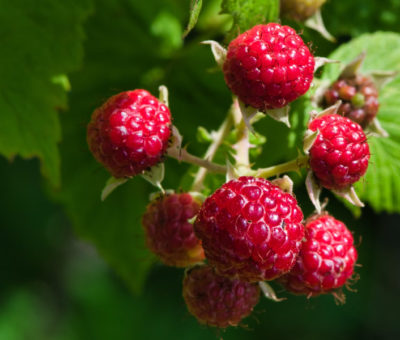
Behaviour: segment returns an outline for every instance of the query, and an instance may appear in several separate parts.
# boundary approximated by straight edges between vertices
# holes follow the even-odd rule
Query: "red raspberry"
[[[343,101],[338,111],[338,113],[358,123],[364,128],[376,117],[379,107],[378,96],[378,92],[371,78],[361,75],[357,75],[347,79],[340,79],[332,84],[330,88],[325,92],[323,106],[327,107],[334,104],[339,100]]]
[[[151,251],[158,255],[162,262],[169,266],[185,267],[204,260],[204,253],[201,245],[201,241],[195,236],[192,224],[187,221],[194,217],[198,212],[200,208],[200,204],[188,193],[181,193],[163,196],[153,201],[148,205],[145,213],[142,218],[142,223],[146,236],[146,242]]]
[[[331,114],[314,119],[309,125],[309,129],[313,131],[319,130],[320,132],[310,150],[310,165],[314,174],[322,186],[328,189],[334,189],[339,190],[348,188],[352,184],[358,181],[365,173],[367,169],[370,156],[369,148],[366,137],[360,125],[354,122],[349,119],[336,114]]]
[[[290,194],[285,192],[265,179],[250,177],[241,177],[238,179],[227,182],[212,195],[208,197],[201,208],[194,225],[195,232],[202,241],[206,257],[221,275],[234,277],[251,282],[265,280],[271,280],[282,275],[291,269],[299,252],[304,232],[304,228],[302,224],[303,214],[297,203],[296,199]]]
[[[187,305],[189,312],[195,316],[200,323],[221,328],[238,325],[242,319],[250,315],[254,307],[259,302],[259,288],[257,284],[245,282],[236,279],[232,280],[228,278],[217,275],[211,266],[196,266],[188,271],[184,277],[183,286],[183,296]]]
[[[352,235],[345,225],[328,214],[321,214],[313,217],[306,222],[305,240],[295,266],[290,272],[278,279],[287,289],[287,290],[296,294],[305,294],[311,296],[328,293],[343,286],[352,275],[357,257],[357,252],[355,248]]]
[[[171,117],[168,107],[159,101],[146,90],[135,90],[120,93],[111,97],[100,107],[93,112],[87,131],[87,139],[89,147],[95,158],[106,167],[113,176],[117,178],[134,176],[159,163],[167,148],[170,135]]]
[[[307,46],[291,27],[271,23],[266,25],[258,25],[240,35],[230,43],[223,69],[226,83],[233,93],[237,95],[244,103],[262,111],[283,107],[305,93],[309,88],[313,79],[315,61]]]

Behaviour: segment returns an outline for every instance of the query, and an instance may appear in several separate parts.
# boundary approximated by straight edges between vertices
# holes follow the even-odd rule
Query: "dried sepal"
[[[290,107],[287,105],[283,107],[278,109],[271,109],[266,111],[267,116],[268,115],[275,120],[276,120],[283,123],[288,127],[290,128],[289,115]]]
[[[128,181],[128,178],[120,178],[110,177],[107,181],[101,193],[101,201],[103,201],[118,187]]]
[[[339,196],[344,198],[349,202],[354,205],[358,207],[364,207],[364,205],[362,201],[359,198],[353,186],[350,187],[342,190],[333,190],[333,192]]]
[[[321,192],[321,187],[315,178],[312,171],[310,170],[307,175],[305,183],[306,187],[309,197],[315,208],[317,213],[320,214],[322,209],[321,204],[319,199]]]
[[[327,40],[332,42],[336,42],[336,38],[331,35],[326,28],[324,23],[322,17],[320,9],[318,9],[318,10],[313,16],[308,19],[305,23],[306,26],[313,29],[321,34]]]
[[[211,49],[214,57],[217,64],[222,68],[223,65],[226,59],[227,51],[226,49],[217,42],[212,40],[205,40],[207,41],[203,41],[202,44],[207,44],[211,46]]]

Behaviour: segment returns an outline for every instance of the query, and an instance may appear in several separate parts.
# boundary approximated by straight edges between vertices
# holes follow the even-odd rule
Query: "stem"
[[[250,146],[249,141],[249,131],[242,116],[240,109],[239,103],[236,97],[232,106],[232,114],[234,118],[238,133],[236,145],[234,143],[233,147],[236,151],[236,165],[248,169],[250,164],[249,157],[249,150]]]
[[[308,159],[309,159],[308,155],[304,155],[306,156],[300,156],[297,158],[291,161],[277,165],[266,168],[261,168],[257,170],[251,171],[250,172],[251,175],[257,177],[262,177],[267,178],[291,171],[297,171],[302,168],[307,166],[308,164]]]
[[[185,149],[181,149],[179,150],[175,148],[171,148],[167,150],[167,154],[168,156],[177,160],[180,162],[182,161],[188,163],[196,165],[202,167],[206,168],[208,171],[216,173],[220,173],[225,174],[227,170],[226,166],[221,166],[223,165],[216,164],[205,159],[200,158],[191,154]]]
[[[205,159],[211,162],[215,155],[220,145],[221,145],[225,138],[229,133],[231,129],[233,123],[232,118],[230,114],[228,115],[221,125],[218,130],[213,136],[213,140],[206,152],[204,158]],[[195,176],[195,178],[192,187],[192,191],[201,191],[203,188],[203,182],[206,175],[207,175],[208,169],[204,167],[200,167],[198,171]]]

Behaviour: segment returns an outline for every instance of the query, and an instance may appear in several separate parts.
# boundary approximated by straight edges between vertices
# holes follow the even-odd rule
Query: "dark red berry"
[[[358,181],[365,173],[367,169],[370,156],[369,148],[366,137],[360,125],[345,117],[335,114],[330,114],[315,119],[309,124],[309,129],[313,131],[319,130],[318,136],[310,150],[310,166],[315,176],[319,181],[322,186],[328,189],[334,189],[339,190],[348,188],[352,184]]]
[[[212,267],[208,266],[197,266],[187,271],[183,283],[183,295],[188,309],[191,314],[195,316],[200,323],[221,328],[238,325],[242,319],[250,315],[255,305],[258,303],[260,294],[258,285],[234,279],[233,280],[216,274]]]
[[[170,135],[171,117],[168,107],[145,90],[135,90],[120,93],[110,98],[100,107],[93,112],[87,131],[87,139],[89,147],[94,156],[113,176],[117,178],[134,176],[159,163],[167,148]]]
[[[281,10],[280,14],[284,17],[290,19],[300,21],[304,21],[314,15],[317,11],[326,1],[326,0],[280,0]]]
[[[314,296],[331,292],[345,285],[348,279],[352,276],[357,258],[357,252],[354,246],[353,236],[343,223],[326,214],[313,217],[306,222],[305,240],[295,266],[290,272],[278,280],[285,286],[287,290],[296,294],[304,294],[310,296]]]
[[[238,179],[227,182],[206,200],[202,206],[194,225],[195,232],[202,241],[206,257],[221,275],[237,278],[251,282],[265,280],[271,280],[289,271],[294,264],[299,251],[304,233],[304,228],[302,224],[303,214],[295,199],[291,194],[283,192],[280,188],[272,184],[266,179],[250,177],[241,177]]]
[[[263,111],[283,107],[305,93],[309,88],[313,79],[314,65],[314,58],[301,38],[292,28],[274,23],[264,25],[258,25],[240,35],[230,43],[223,69],[226,83],[233,93],[237,95],[244,103]]]
[[[196,215],[200,209],[200,205],[189,193],[181,193],[179,194],[172,194],[163,196],[153,201],[148,205],[145,213],[142,218],[142,224],[145,232],[146,242],[151,251],[155,253],[166,265],[181,267],[185,267],[204,260],[204,253],[201,245],[201,241],[195,236],[193,229],[193,225],[188,221]]]
[[[325,93],[323,103],[324,108],[330,106],[336,103],[340,99],[342,103],[338,111],[338,113],[360,124],[363,128],[367,127],[376,116],[379,108],[378,96],[378,92],[371,78],[363,75],[357,75],[353,77],[344,79],[340,79],[332,84],[329,89]]]

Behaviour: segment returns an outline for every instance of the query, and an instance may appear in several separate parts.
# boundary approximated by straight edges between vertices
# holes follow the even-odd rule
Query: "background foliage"
[[[230,104],[230,95],[208,49],[198,42],[207,39],[224,40],[224,33],[235,34],[259,21],[275,21],[278,14],[277,1],[203,1],[198,23],[183,42],[181,37],[189,20],[190,1],[170,0],[91,0],[66,2],[14,0],[0,2],[0,116],[0,170],[2,181],[0,193],[0,289],[0,339],[165,339],[215,339],[218,335],[216,331],[199,326],[186,310],[181,294],[182,271],[164,267],[155,262],[144,246],[139,220],[153,188],[141,179],[135,179],[115,191],[103,204],[98,197],[108,175],[93,159],[86,146],[85,128],[93,109],[111,95],[127,89],[146,88],[155,94],[160,83],[168,86],[174,121],[184,136],[195,136],[199,125],[216,130]],[[400,236],[398,215],[386,214],[400,211],[400,131],[399,100],[400,78],[382,89],[380,120],[391,135],[390,139],[371,139],[374,162],[365,181],[359,188],[362,198],[370,203],[358,221],[331,195],[329,209],[346,222],[362,241],[359,246],[361,279],[356,286],[358,293],[349,293],[346,306],[337,307],[330,296],[309,300],[292,296],[278,305],[264,300],[257,306],[255,316],[246,321],[249,328],[230,330],[220,335],[227,339],[277,337],[316,338],[395,338],[400,335],[397,313],[400,287],[399,249],[396,241]],[[369,51],[364,70],[400,70],[400,40],[398,33],[372,33],[376,31],[398,31],[400,0],[328,1],[323,10],[323,17],[330,32],[338,38],[339,43],[333,44],[324,40],[317,34],[294,23],[316,54],[348,61],[365,49]],[[293,105],[292,133],[283,125],[266,118],[257,124],[257,130],[268,137],[258,162],[260,166],[274,164],[296,155],[309,104],[308,98],[302,98]],[[177,187],[181,184],[188,166],[168,159],[165,187]],[[295,189],[298,200],[303,201],[306,214],[313,210],[301,184]],[[197,154],[204,152],[206,145],[191,139],[188,148]],[[338,72],[337,65],[325,69],[321,77],[332,79]],[[266,14],[261,19],[253,15],[255,9]],[[218,15],[222,4],[225,14]]]

